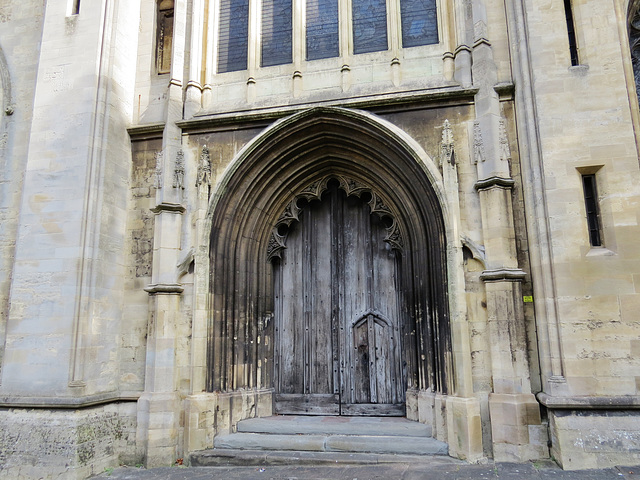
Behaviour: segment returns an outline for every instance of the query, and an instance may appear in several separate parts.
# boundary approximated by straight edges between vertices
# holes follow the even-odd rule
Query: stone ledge
[[[456,84],[421,90],[413,90],[382,94],[366,95],[358,97],[339,98],[323,101],[302,103],[276,107],[269,107],[249,109],[238,109],[226,112],[201,112],[192,119],[175,122],[184,131],[191,131],[204,128],[247,122],[257,122],[272,121],[276,119],[294,114],[312,107],[336,107],[366,109],[387,108],[394,105],[405,107],[409,104],[423,103],[433,109],[433,102],[439,100],[449,101],[453,100],[466,101],[473,98],[479,89],[461,87]],[[129,128],[130,135],[134,128]]]
[[[155,294],[180,294],[184,291],[184,287],[180,284],[151,284],[144,288],[144,291],[152,295]]]
[[[502,268],[504,269],[487,270],[483,271],[480,276],[480,280],[484,282],[494,282],[507,281],[511,282],[516,281],[522,281],[526,277],[526,273],[522,269],[518,269]]]
[[[14,395],[6,396],[0,396],[0,408],[30,408],[73,409],[89,407],[107,404],[117,402],[136,402],[139,398],[142,392],[107,392],[105,393],[75,397],[54,397],[46,396],[38,397],[18,396]]]
[[[496,187],[501,188],[509,189],[513,188],[515,183],[514,179],[495,176],[480,180],[475,183],[474,187],[477,191],[484,190]]]
[[[134,138],[138,140],[150,139],[155,138],[162,138],[165,126],[164,122],[160,123],[146,124],[131,126],[127,130],[131,138]]]
[[[163,202],[159,204],[155,207],[150,209],[152,213],[157,214],[165,212],[172,213],[177,213],[182,214],[186,212],[186,208],[183,205],[179,204]]]
[[[543,392],[539,392],[536,396],[542,405],[550,409],[569,409],[573,410],[592,409],[640,409],[640,396],[635,395],[623,396],[569,396],[565,397],[551,396]]]

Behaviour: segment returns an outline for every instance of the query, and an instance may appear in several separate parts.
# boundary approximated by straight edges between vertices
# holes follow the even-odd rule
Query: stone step
[[[396,463],[437,465],[446,464],[464,464],[464,462],[447,456],[437,456],[361,453],[327,452],[293,451],[238,450],[234,449],[211,449],[192,453],[189,458],[191,466],[197,467],[220,466],[312,465],[370,465]]]
[[[296,451],[334,452],[346,452],[392,454],[431,455],[448,455],[448,446],[444,443],[429,437],[396,436],[376,435],[330,435],[308,434],[301,435],[293,434],[251,433],[236,433],[217,437],[214,441],[214,449],[263,450]]]
[[[250,433],[290,434],[294,435],[309,434],[332,435],[370,435],[393,436],[432,437],[432,427],[420,423],[397,417],[365,417],[278,415],[273,417],[254,418],[241,421],[237,424],[237,432]]]

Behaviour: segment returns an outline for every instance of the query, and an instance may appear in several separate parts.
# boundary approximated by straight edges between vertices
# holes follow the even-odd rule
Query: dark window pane
[[[402,47],[409,47],[426,45],[438,43],[437,19],[436,0],[401,0]]]
[[[261,65],[265,66],[280,65],[292,62],[292,0],[263,0],[262,9],[262,40]]]
[[[353,0],[352,6],[353,22],[353,34],[354,54],[380,51],[388,50],[387,35],[387,23],[386,0]]]
[[[248,22],[249,0],[221,0],[220,11],[220,18],[218,64],[218,72],[221,73],[247,69],[248,41]]]
[[[590,244],[593,246],[601,246],[602,244],[600,232],[600,222],[598,204],[598,197],[597,192],[596,179],[594,174],[582,175],[587,219],[587,223],[589,234]]]
[[[579,64],[577,45],[575,31],[572,9],[570,0],[565,0],[564,3],[568,35],[570,54],[572,67]]]
[[[338,0],[307,0],[306,8],[307,24],[306,36],[307,60],[312,60],[339,56],[338,12]]]

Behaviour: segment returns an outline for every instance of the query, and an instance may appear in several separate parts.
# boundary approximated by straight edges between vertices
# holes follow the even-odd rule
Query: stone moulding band
[[[185,213],[186,209],[183,205],[179,204],[171,203],[166,203],[164,202],[159,204],[155,208],[150,209],[153,213],[158,214],[163,212],[174,213],[181,213],[179,214]]]
[[[478,180],[474,186],[477,191],[489,189],[494,187],[503,188],[513,188],[515,182],[512,178],[507,178],[494,176],[482,180]]]
[[[151,284],[143,289],[150,294],[180,294],[184,291],[184,287],[180,284]]]
[[[470,104],[479,88],[473,87],[464,88],[456,85],[430,89],[410,90],[402,93],[369,95],[319,102],[314,105],[321,107],[337,107],[359,109],[373,109],[382,108],[386,110],[394,108],[401,108],[407,105],[423,104],[433,109],[434,102],[452,102],[463,105]],[[299,103],[281,107],[273,107],[257,108],[250,110],[237,110],[226,112],[203,112],[191,119],[178,121],[176,125],[182,129],[184,133],[199,131],[231,124],[236,124],[244,122],[270,122],[276,119],[295,114],[308,109],[309,103]],[[130,135],[136,134],[137,130],[130,128]],[[464,48],[470,52],[469,46]]]
[[[108,392],[99,394],[74,397],[36,397],[6,396],[0,397],[0,408],[32,408],[55,409],[75,409],[98,406],[118,402],[137,402],[142,392]]]
[[[626,410],[631,409],[636,410],[640,410],[640,396],[635,395],[623,396],[568,396],[566,397],[552,396],[540,391],[536,396],[540,403],[551,410],[558,409],[583,410],[587,409],[600,410],[614,410],[621,409]]]
[[[481,273],[480,279],[485,282],[515,281],[522,281],[526,277],[526,273],[520,269],[508,269],[504,269],[486,270]]]

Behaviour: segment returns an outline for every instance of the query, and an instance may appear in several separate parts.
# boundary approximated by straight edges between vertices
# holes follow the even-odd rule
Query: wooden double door
[[[305,205],[299,215],[299,221],[290,226],[280,262],[274,266],[275,326],[274,371],[276,413],[332,415],[405,415],[405,386],[402,357],[401,332],[403,311],[399,283],[400,256],[385,240],[389,220],[370,213],[370,206],[360,198],[347,196],[336,185],[329,188],[321,200]]]

